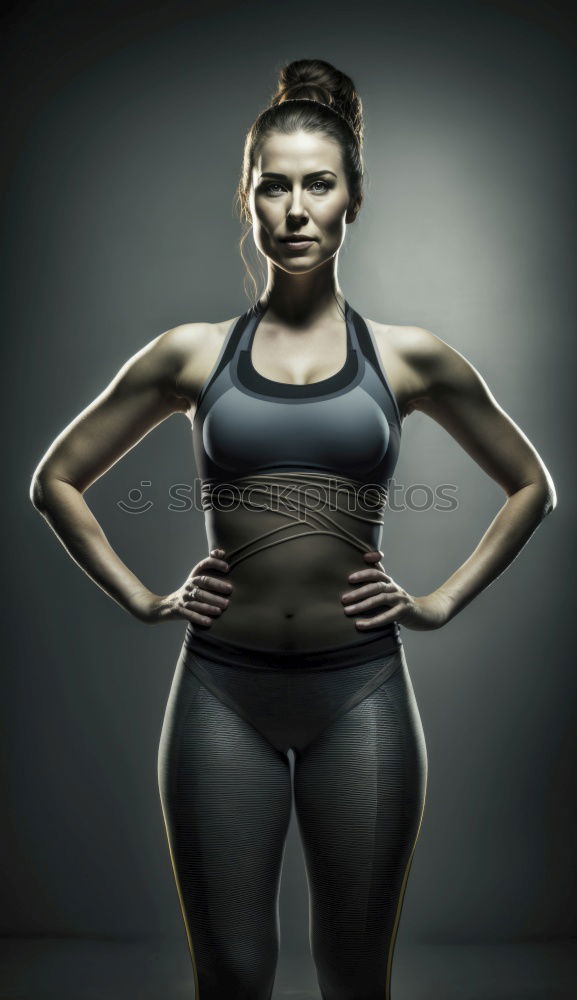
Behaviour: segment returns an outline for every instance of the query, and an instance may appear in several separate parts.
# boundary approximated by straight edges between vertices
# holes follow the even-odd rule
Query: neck
[[[330,271],[320,268],[302,275],[290,274],[270,267],[267,284],[259,298],[262,308],[267,310],[268,319],[289,326],[310,326],[322,320],[341,319],[344,311],[345,297],[339,286],[334,269]]]

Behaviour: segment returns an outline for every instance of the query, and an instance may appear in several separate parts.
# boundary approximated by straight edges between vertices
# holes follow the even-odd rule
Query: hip
[[[402,645],[399,622],[391,621],[381,626],[359,629],[356,624],[357,620],[374,617],[375,609],[363,614],[347,615],[342,604],[336,598],[331,601],[312,601],[305,603],[300,599],[272,604],[243,599],[234,588],[229,607],[207,627],[188,622],[185,639],[189,643],[196,635],[201,640],[214,641],[271,654],[301,655],[329,649],[343,649],[344,654],[353,653],[356,647],[376,650],[375,655],[398,650]]]
[[[171,746],[176,752],[188,738],[201,742],[219,732],[219,719],[223,726],[222,705],[233,712],[226,715],[226,732],[236,731],[234,719],[238,717],[247,722],[278,750],[303,753],[340,719],[342,743],[347,744],[347,732],[366,745],[377,740],[384,754],[390,758],[394,742],[408,767],[411,760],[426,766],[426,749],[423,730],[403,647],[391,652],[378,652],[375,643],[362,654],[344,649],[281,657],[214,641],[206,642],[206,638],[182,645],[165,718],[162,741],[165,759]]]

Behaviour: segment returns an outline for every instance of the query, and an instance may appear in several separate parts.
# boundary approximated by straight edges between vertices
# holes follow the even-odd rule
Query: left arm
[[[507,495],[506,501],[467,560],[433,592],[425,597],[415,598],[399,587],[382,571],[376,568],[364,570],[350,576],[351,582],[374,581],[354,591],[344,600],[345,612],[367,610],[378,604],[387,603],[387,610],[359,625],[363,629],[379,626],[393,620],[418,630],[440,627],[451,619],[504,571],[516,557],[546,515],[554,509],[557,499],[553,481],[541,458],[526,436],[497,403],[481,375],[464,356],[427,330],[418,329],[418,354],[414,360],[423,391],[411,400],[408,410],[417,409],[427,414],[443,426],[489,476],[501,486]],[[358,604],[364,593],[375,596]]]

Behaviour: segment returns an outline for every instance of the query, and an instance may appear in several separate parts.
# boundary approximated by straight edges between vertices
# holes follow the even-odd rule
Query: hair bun
[[[328,89],[313,81],[303,81],[289,85],[279,97],[279,103],[285,100],[303,98],[318,100],[329,105],[333,105],[333,97],[331,93]]]
[[[283,67],[279,74],[276,91],[271,101],[273,106],[288,100],[303,98],[329,105],[346,120],[355,134],[360,146],[363,142],[363,114],[362,103],[352,79],[331,64],[323,60],[304,59],[294,61]]]

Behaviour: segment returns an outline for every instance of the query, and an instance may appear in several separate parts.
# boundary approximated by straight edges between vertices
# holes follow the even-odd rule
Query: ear
[[[363,201],[363,197],[361,193],[355,201],[350,203],[347,211],[345,219],[346,223],[351,223],[355,221],[360,209]]]

